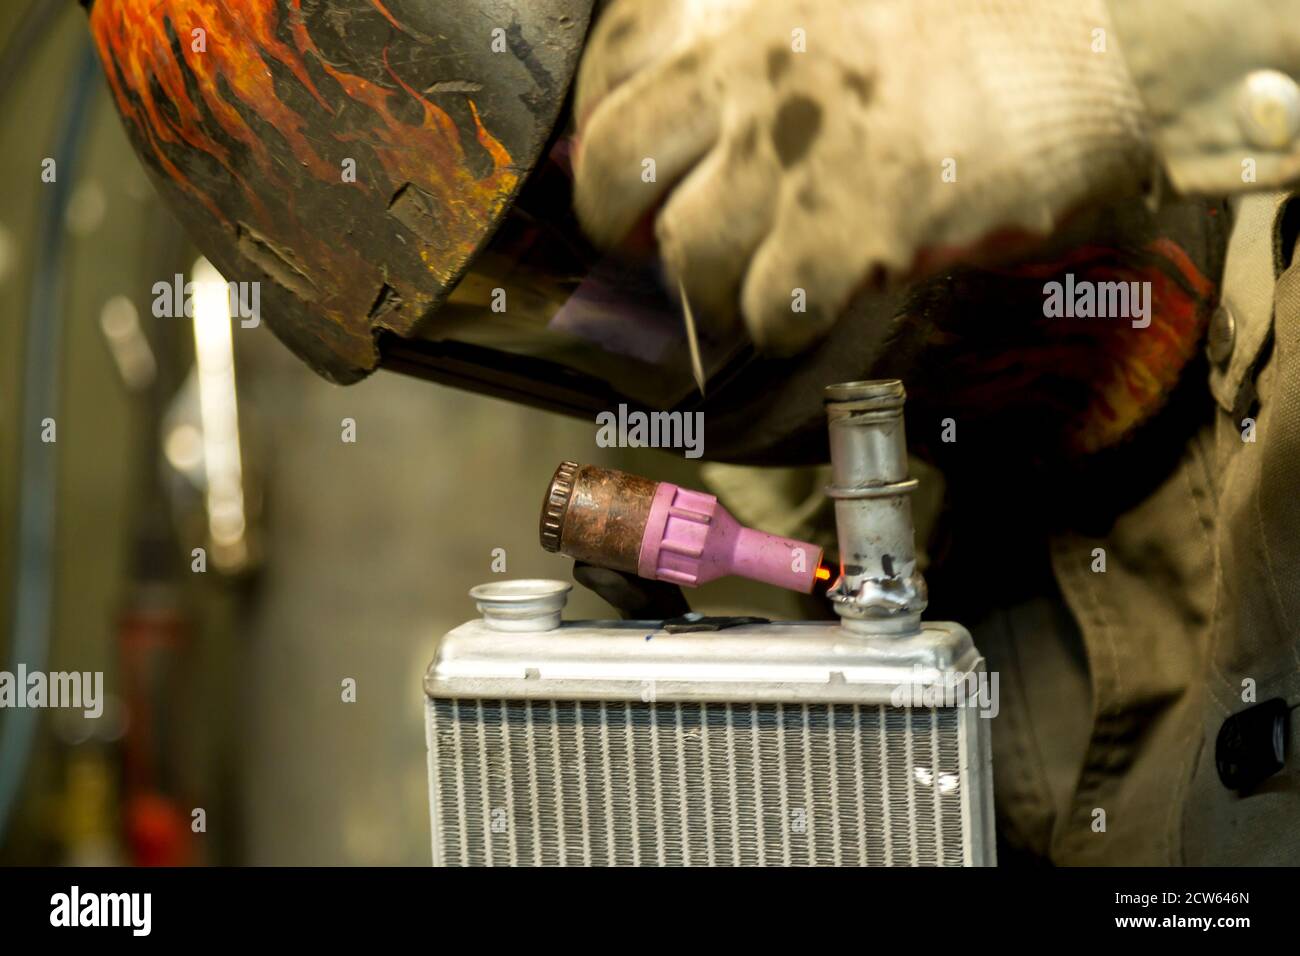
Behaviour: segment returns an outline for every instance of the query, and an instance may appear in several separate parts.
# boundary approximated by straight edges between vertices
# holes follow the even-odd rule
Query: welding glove
[[[577,94],[576,206],[585,228],[599,244],[617,245],[653,214],[655,236],[673,291],[680,285],[695,313],[724,324],[739,311],[755,343],[777,354],[799,351],[825,332],[856,291],[960,262],[984,262],[991,249],[1026,248],[1078,207],[1146,189],[1155,168],[1139,98],[1100,0],[617,0],[595,27],[579,76]]]
[[[680,586],[666,582],[647,579],[634,574],[590,564],[582,561],[575,561],[573,575],[576,582],[592,591],[616,609],[623,620],[662,620],[682,617],[691,611]]]

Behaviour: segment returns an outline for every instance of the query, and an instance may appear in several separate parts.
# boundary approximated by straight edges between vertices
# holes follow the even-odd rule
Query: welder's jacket
[[[1300,206],[1287,194],[1246,193],[1237,208],[1220,294],[1208,334],[1209,372],[1194,368],[1212,399],[1197,413],[1178,457],[1140,501],[1116,513],[1106,529],[1056,533],[1050,540],[1051,565],[1071,621],[1042,605],[1010,611],[984,642],[992,664],[1006,667],[1002,726],[995,729],[999,811],[1007,844],[1065,863],[1140,864],[1300,864],[1300,708],[1289,711],[1285,767],[1244,795],[1227,788],[1216,771],[1216,741],[1227,718],[1273,698],[1300,705],[1300,257],[1295,256]],[[1160,4],[1113,0],[1110,5],[1129,68],[1152,116],[1161,162],[1175,188],[1188,194],[1241,195],[1245,189],[1294,187],[1300,177],[1300,62],[1296,62],[1300,4],[1232,4],[1218,0]],[[1092,719],[1082,726],[1062,712],[1086,707]]]
[[[1003,726],[995,728],[998,798],[1008,841],[1061,863],[1132,864],[1300,864],[1300,709],[1289,712],[1287,763],[1247,795],[1228,790],[1216,771],[1216,741],[1226,719],[1270,698],[1300,704],[1300,260],[1295,257],[1297,208],[1281,194],[1250,196],[1240,206],[1229,247],[1219,310],[1211,320],[1209,390],[1214,402],[1156,488],[1099,534],[1061,533],[1050,540],[1051,565],[1085,652],[1083,659],[1072,653],[1069,622],[1035,628],[1034,612],[1009,612],[984,644],[994,666],[1004,667]],[[1090,726],[1070,725],[1063,706],[1091,713]]]

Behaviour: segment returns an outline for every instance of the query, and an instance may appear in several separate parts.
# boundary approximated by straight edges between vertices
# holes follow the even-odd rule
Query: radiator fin
[[[957,714],[954,708],[913,709],[845,704],[764,704],[436,699],[429,702],[436,855],[445,865],[961,865],[967,861]]]

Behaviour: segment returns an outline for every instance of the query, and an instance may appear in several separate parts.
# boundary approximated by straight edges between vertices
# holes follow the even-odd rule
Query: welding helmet
[[[600,254],[583,239],[571,207],[569,90],[593,13],[593,0],[204,0],[83,0],[113,98],[136,150],[158,188],[201,250],[231,282],[259,282],[261,316],[280,339],[316,371],[334,382],[352,383],[382,366],[519,402],[587,417],[616,409],[703,411],[706,458],[789,464],[826,455],[820,388],[828,382],[899,373],[876,365],[881,355],[906,356],[933,337],[930,324],[901,321],[906,311],[897,295],[865,295],[818,346],[796,359],[758,356],[741,330],[697,330],[706,389],[696,387],[681,310],[652,263]]]

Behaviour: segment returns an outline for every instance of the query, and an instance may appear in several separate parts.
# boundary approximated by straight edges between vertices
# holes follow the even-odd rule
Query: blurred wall
[[[122,294],[147,314],[151,282],[185,259],[178,229],[160,205],[127,144],[100,77],[95,76],[85,121],[76,137],[75,162],[54,167],[55,182],[42,180],[43,162],[55,156],[74,80],[90,49],[82,11],[74,3],[50,3],[59,13],[43,42],[23,51],[25,66],[14,82],[0,89],[0,279],[0,668],[10,670],[17,581],[20,443],[48,417],[55,419],[55,441],[41,448],[56,467],[55,587],[47,670],[104,671],[109,697],[119,696],[115,634],[128,571],[134,522],[139,518],[141,469],[149,466],[140,456],[142,398],[124,388],[99,327],[104,304]],[[5,857],[32,862],[60,862],[78,857],[70,845],[94,846],[93,859],[115,860],[115,743],[121,731],[121,710],[111,698],[106,717],[93,725],[75,720],[68,711],[43,711],[19,810],[4,844]],[[38,370],[56,378],[54,407],[24,407],[22,390],[31,370],[23,353],[33,324],[60,323],[60,353],[53,367]],[[66,210],[51,220],[61,266],[53,297],[39,293],[33,279],[37,264],[55,251],[41,243],[41,224],[51,213],[56,183],[70,190]],[[0,4],[0,49],[13,56],[10,41],[27,3]],[[205,745],[195,738],[192,751],[201,754]]]

